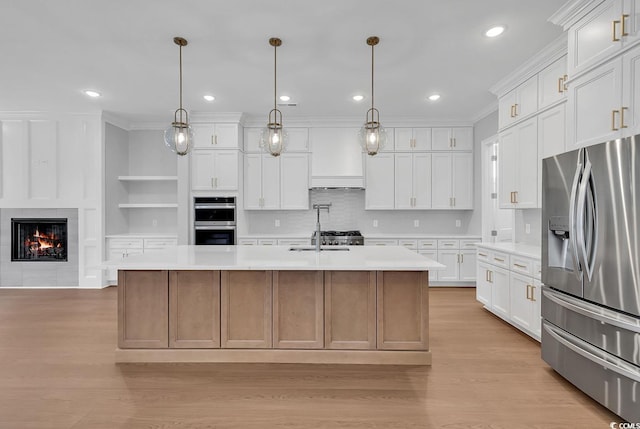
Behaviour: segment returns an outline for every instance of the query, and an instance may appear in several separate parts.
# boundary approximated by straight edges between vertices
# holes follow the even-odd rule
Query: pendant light
[[[261,136],[260,147],[264,150],[269,152],[272,156],[277,157],[284,151],[286,143],[287,134],[283,128],[282,115],[281,111],[277,109],[277,47],[281,46],[282,42],[280,38],[269,38],[269,44],[274,47],[274,107],[269,113],[267,126],[262,131]]]
[[[366,117],[366,121],[359,132],[359,138],[362,146],[369,156],[375,156],[384,146],[386,142],[386,131],[381,125],[379,119],[379,112],[374,106],[374,46],[379,43],[379,37],[372,36],[366,39],[367,45],[371,46],[371,107],[367,112]]]
[[[188,113],[182,106],[182,47],[188,44],[187,40],[181,37],[174,37],[174,43],[179,46],[180,84],[180,107],[174,112],[174,120],[169,128],[165,129],[164,137],[165,143],[170,150],[181,156],[185,155],[190,151],[193,138],[193,133],[189,125],[188,117]]]

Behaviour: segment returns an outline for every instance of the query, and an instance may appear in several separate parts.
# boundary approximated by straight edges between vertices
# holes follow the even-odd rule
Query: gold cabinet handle
[[[511,203],[515,202],[513,200],[513,192],[514,191],[510,192],[510,203]]]
[[[499,258],[495,258],[494,256],[494,260],[499,262],[503,262],[506,260]]]
[[[457,263],[460,263],[460,254],[457,254]]]
[[[514,106],[514,117],[517,117],[519,115],[518,112],[518,105],[517,102]]]
[[[489,282],[489,270],[485,270],[485,281]]]
[[[536,302],[537,300],[535,298],[534,293],[536,286],[531,285],[531,301]]]
[[[627,125],[625,124],[624,117],[624,111],[629,109],[626,107],[621,107],[620,114],[620,128],[627,128]]]
[[[563,93],[563,78],[561,77],[559,78],[558,79],[558,91],[559,93]]]
[[[563,77],[563,90],[566,91],[567,89],[567,84],[568,76],[566,73]]]
[[[492,283],[493,283],[493,275],[492,277],[493,272],[491,271],[489,271],[489,282]]]
[[[453,141],[453,147],[456,147],[457,145],[457,140],[454,136]]]
[[[626,29],[625,22],[626,19],[630,17],[629,16],[628,14],[623,14],[620,21],[621,23],[621,36],[627,36],[629,35]]]
[[[615,41],[620,41],[620,38],[617,37],[616,32],[617,24],[620,24],[620,21],[616,20],[615,20],[613,21],[612,22],[612,41],[617,42]]]
[[[452,198],[453,202],[453,207],[457,206],[456,205],[455,197]]]
[[[463,263],[464,263],[464,254],[460,254],[460,262]]]
[[[520,264],[514,263],[513,265],[520,268],[524,268],[522,269],[528,268],[525,266]]]
[[[616,117],[615,119],[616,113],[620,113],[619,112],[618,110],[612,110],[611,119],[611,129],[612,131],[616,131],[620,129],[616,127]]]
[[[483,253],[478,253],[479,256],[486,257],[487,255]]]
[[[531,286],[527,284],[526,287],[526,298],[527,300],[531,300],[530,295],[530,290]]]
[[[510,117],[513,118],[514,116],[514,105],[511,105],[510,112]]]
[[[514,203],[517,204],[518,202],[517,196],[518,192],[519,191],[514,191]]]

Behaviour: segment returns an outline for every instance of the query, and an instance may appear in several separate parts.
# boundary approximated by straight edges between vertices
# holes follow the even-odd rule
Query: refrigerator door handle
[[[572,338],[557,328],[545,323],[544,326],[545,331],[561,344],[578,354],[614,372],[637,382],[640,382],[640,372],[622,360],[611,355],[583,341],[576,338]]]
[[[582,165],[583,149],[580,149],[578,156],[578,161],[571,189],[569,213],[569,238],[572,249],[571,256],[574,270],[574,274],[579,281],[582,277],[577,257],[576,223],[576,201],[578,190],[580,183],[580,178],[582,171]]]
[[[593,179],[592,174],[592,166],[587,157],[578,193],[576,214],[576,239],[579,249],[576,249],[578,254],[578,259],[587,275],[589,280],[592,278],[594,265],[593,262],[593,230],[595,211],[592,204],[587,208],[587,192],[590,191]],[[590,229],[586,235],[586,228]],[[589,219],[585,219],[588,215]]]

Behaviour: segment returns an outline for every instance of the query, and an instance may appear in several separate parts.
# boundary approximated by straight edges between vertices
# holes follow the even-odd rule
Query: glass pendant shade
[[[188,117],[185,111],[184,113],[186,120],[184,123],[182,120],[182,112],[180,112],[180,118],[178,118],[178,112],[184,109],[177,109],[174,119],[170,127],[165,130],[164,135],[165,144],[170,150],[178,155],[183,156],[187,154],[191,149],[193,138],[193,133],[191,128],[188,123]]]
[[[360,130],[359,133],[359,140],[363,149],[368,155],[373,156],[383,149],[386,143],[387,137],[386,130],[381,125],[378,119],[378,113],[377,109],[370,109],[367,113],[367,120]]]
[[[273,156],[279,156],[285,150],[288,136],[282,125],[281,114],[279,110],[273,109],[269,115],[269,122],[266,127],[262,129],[261,135],[260,146],[263,150],[269,153]]]

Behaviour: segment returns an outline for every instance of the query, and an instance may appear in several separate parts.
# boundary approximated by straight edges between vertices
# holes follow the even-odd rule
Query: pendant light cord
[[[277,46],[278,45],[274,46],[274,109],[278,108],[277,107]]]
[[[372,59],[371,64],[371,88],[372,110],[374,107],[374,46],[372,43],[371,47],[372,51],[371,58]]]
[[[179,82],[180,86],[179,97],[180,103],[179,101],[180,109],[180,122],[183,122],[182,117],[183,112],[182,109],[182,45],[179,45]]]

